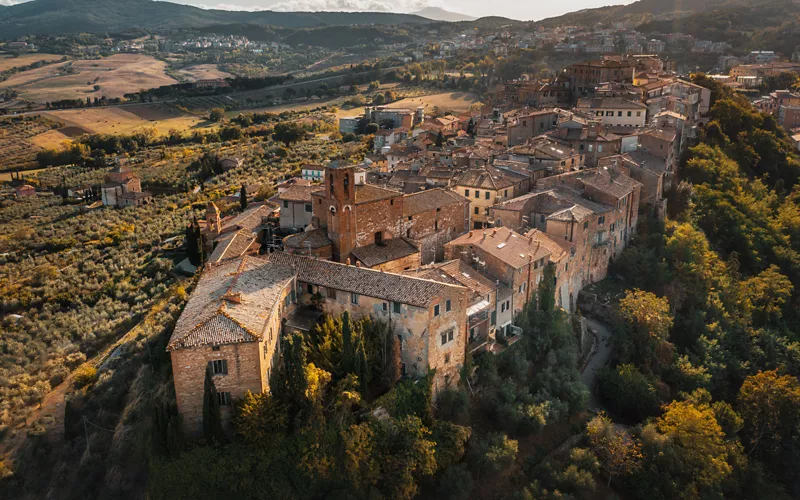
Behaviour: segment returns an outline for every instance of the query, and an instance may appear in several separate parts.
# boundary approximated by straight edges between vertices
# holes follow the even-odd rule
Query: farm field
[[[36,146],[43,149],[60,149],[64,142],[70,140],[70,137],[58,129],[54,129],[35,136],[30,139],[30,142]]]
[[[142,104],[144,105],[128,106],[123,108],[107,107],[52,111],[44,114],[69,125],[79,127],[91,133],[120,134],[129,134],[145,128],[155,128],[158,134],[165,135],[172,129],[184,131],[200,128],[211,128],[215,125],[210,124],[204,119],[189,115],[184,115],[166,106]]]
[[[231,78],[233,75],[227,72],[220,70],[216,64],[202,64],[188,67],[177,71],[177,73],[184,77],[190,82],[206,79]]]
[[[64,99],[107,98],[122,97],[124,94],[150,88],[173,84],[178,82],[165,74],[166,64],[150,56],[134,54],[120,54],[96,60],[83,60],[60,64],[51,65],[15,75],[4,82],[0,83],[0,89],[12,87],[16,88],[23,98],[36,102],[58,101]],[[66,74],[69,64],[71,73]],[[99,90],[95,90],[95,86],[99,86]]]
[[[60,125],[54,120],[49,120],[37,117],[27,117],[23,118],[9,118],[0,120],[0,169],[7,171],[35,167],[35,155],[42,148],[34,142],[34,138],[43,134],[47,134]]]
[[[469,110],[470,106],[476,103],[480,102],[474,94],[462,92],[457,92],[453,93],[444,93],[405,98],[389,104],[385,106],[392,108],[406,108],[415,109],[420,106],[424,106],[426,114],[431,114],[434,107],[438,107],[441,112],[449,111],[455,113],[459,113]],[[350,109],[340,109],[336,114],[337,118],[352,116],[364,113],[361,108],[352,108]]]
[[[61,55],[40,53],[33,53],[29,54],[22,54],[17,57],[14,57],[10,54],[0,54],[0,71],[4,71],[18,67],[25,66],[41,61],[54,61],[62,59],[65,56]]]

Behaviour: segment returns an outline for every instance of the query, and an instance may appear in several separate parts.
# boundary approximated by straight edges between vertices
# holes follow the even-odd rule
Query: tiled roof
[[[402,193],[374,185],[366,184],[355,186],[355,203],[358,204],[369,203],[391,198],[401,196]]]
[[[208,260],[212,263],[216,263],[221,261],[240,257],[255,243],[256,235],[245,229],[232,233],[226,234],[224,238],[218,239],[215,247]]]
[[[447,244],[454,246],[472,246],[477,247],[507,264],[517,269],[524,267],[531,261],[535,261],[543,257],[549,256],[550,251],[541,245],[533,235],[524,236],[506,227],[500,227],[489,229],[472,231]]]
[[[279,252],[269,254],[269,260],[274,263],[296,269],[299,281],[333,289],[406,304],[418,307],[426,307],[449,287],[446,284],[363,268]]]
[[[573,244],[565,240],[559,240],[536,229],[531,229],[525,236],[531,237],[550,252],[549,260],[553,262],[558,262],[566,256],[573,246]]]
[[[491,167],[481,167],[468,170],[460,177],[456,183],[458,186],[462,186],[495,190],[508,188],[513,186],[514,182],[508,178],[505,171]]]
[[[318,186],[311,186],[297,185],[297,184],[290,187],[278,196],[279,200],[284,201],[312,203],[312,192],[323,190]]]
[[[224,222],[223,224],[226,228],[235,227],[239,229],[247,229],[254,233],[262,223],[262,217],[268,217],[272,212],[272,208],[263,204],[251,204],[245,211],[231,219]]]
[[[309,231],[297,233],[286,237],[282,240],[285,247],[301,249],[306,249],[310,248],[314,249],[332,245],[332,241],[327,236],[327,228],[323,227]]]
[[[453,191],[438,188],[427,190],[417,193],[407,195],[404,197],[403,210],[403,216],[406,217],[417,215],[421,213],[456,204],[469,204],[469,200]]]
[[[631,152],[626,155],[640,167],[658,176],[663,175],[666,171],[666,159],[651,154],[646,150],[642,149]]]
[[[570,147],[565,146],[551,140],[542,138],[538,138],[527,143],[510,148],[511,153],[528,156],[532,156],[536,158],[548,158],[558,160],[568,159],[577,153]]]
[[[417,269],[404,272],[405,275],[426,279],[459,285],[463,286],[469,289],[476,295],[484,297],[496,289],[495,283],[491,280],[487,278],[461,260],[452,260],[438,264],[434,264]]]
[[[602,192],[609,194],[619,199],[624,197],[634,190],[637,185],[641,187],[641,183],[627,176],[619,174],[613,174],[604,169],[593,169],[593,171],[582,171],[580,178],[584,184],[591,186]]]
[[[243,258],[206,268],[175,326],[173,333],[168,345],[168,350],[205,345],[252,342],[262,338],[271,313],[286,286],[291,282],[295,274],[292,269],[255,257]]]
[[[371,268],[386,263],[412,255],[420,251],[411,244],[401,238],[394,238],[385,241],[380,245],[375,244],[359,247],[352,250],[353,255],[366,266]]]
[[[595,98],[580,98],[576,107],[578,108],[601,109],[623,109],[644,110],[648,107],[642,103],[619,97],[599,97]]]

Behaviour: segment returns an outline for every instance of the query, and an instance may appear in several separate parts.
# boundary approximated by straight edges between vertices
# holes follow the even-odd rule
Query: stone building
[[[530,176],[526,176],[488,166],[466,170],[455,182],[456,191],[471,201],[471,216],[473,229],[479,229],[490,226],[490,208],[501,201],[515,197],[530,190]]]
[[[432,385],[436,394],[451,383],[457,383],[460,369],[463,365],[467,346],[467,328],[468,290],[462,286],[422,279],[280,252],[269,255],[269,261],[295,271],[299,305],[310,305],[312,295],[319,293],[323,298],[323,308],[327,314],[339,315],[346,311],[357,319],[368,315],[388,325],[400,341],[401,351],[401,374],[411,377],[423,377],[433,368],[437,371]]]
[[[543,239],[550,239],[544,232],[532,231],[525,236],[505,227],[470,231],[465,235],[445,245],[445,257],[449,260],[459,259],[490,279],[496,281],[498,286],[495,308],[492,314],[499,335],[508,335],[514,318],[534,296],[542,277],[544,266],[548,263],[552,253],[550,241],[545,245],[541,244]]]
[[[287,189],[277,197],[280,207],[280,228],[296,231],[303,229],[311,223],[313,215],[312,206],[312,193],[321,189],[319,186],[307,185],[299,185],[295,184]]]
[[[289,253],[329,258],[337,262],[358,261],[366,267],[394,271],[415,268],[443,257],[443,245],[467,231],[469,223],[468,201],[455,193],[441,189],[432,189],[407,195],[399,191],[366,183],[366,173],[352,165],[344,166],[334,163],[326,167],[323,185],[312,192],[312,220],[306,232],[284,238],[284,249]]]
[[[469,290],[461,285],[407,276],[280,252],[264,257],[245,257],[206,268],[177,323],[167,349],[171,356],[178,407],[188,431],[197,435],[202,428],[204,384],[206,367],[211,368],[224,420],[231,418],[233,401],[247,392],[268,392],[270,375],[280,359],[280,340],[295,317],[316,306],[311,296],[321,294],[323,311],[337,316],[346,311],[355,319],[369,316],[386,324],[400,343],[401,373],[405,376],[419,378],[436,369],[433,386],[435,394],[457,381],[467,350],[467,321],[470,304]]]
[[[207,367],[211,368],[223,418],[228,420],[232,413],[232,402],[248,391],[256,393],[269,391],[269,377],[280,357],[281,320],[296,306],[295,273],[291,268],[253,257],[246,257],[214,266],[207,266],[176,325],[167,348],[171,356],[177,404],[187,430],[198,435],[202,429],[204,382]]]
[[[103,205],[117,207],[146,205],[153,198],[150,194],[142,191],[140,178],[125,165],[118,161],[115,167],[107,174],[101,187],[101,197]]]

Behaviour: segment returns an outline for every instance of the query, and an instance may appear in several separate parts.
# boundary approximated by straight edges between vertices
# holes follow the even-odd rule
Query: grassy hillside
[[[325,25],[358,25],[369,24],[390,25],[406,23],[427,23],[432,21],[415,15],[384,13],[302,12],[238,12],[215,10],[206,10],[184,5],[146,0],[35,0],[26,3],[3,8],[0,12],[0,38],[9,39],[25,34],[45,34],[116,31],[134,28],[150,29],[175,26],[186,27],[201,27],[216,24],[244,23],[298,28]]]

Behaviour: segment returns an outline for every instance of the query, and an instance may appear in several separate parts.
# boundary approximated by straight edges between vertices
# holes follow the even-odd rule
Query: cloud
[[[396,12],[400,10],[407,12],[416,11],[436,3],[429,0],[409,0],[404,3],[402,9],[398,9],[397,3],[387,0],[278,0],[277,2],[262,6],[240,5],[227,3],[213,4],[204,4],[190,3],[195,6],[206,9],[215,9],[235,11],[249,11],[253,12],[267,10],[285,12],[313,12],[322,11],[345,12]],[[0,0],[1,2],[14,0]]]
[[[5,6],[10,6],[22,3],[27,0],[0,0],[0,5]]]

